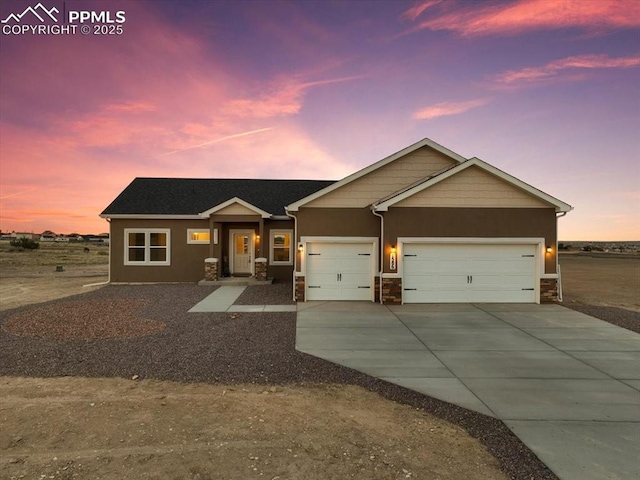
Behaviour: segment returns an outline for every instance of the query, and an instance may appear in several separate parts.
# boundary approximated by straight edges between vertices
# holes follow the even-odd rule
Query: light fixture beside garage
[[[298,251],[301,252],[303,251],[303,245],[304,244],[300,243],[298,245]]]
[[[546,253],[551,254],[553,251],[552,247],[548,245],[546,247]]]
[[[396,248],[395,244],[391,244],[390,259],[390,270],[394,271],[396,270],[397,262]]]

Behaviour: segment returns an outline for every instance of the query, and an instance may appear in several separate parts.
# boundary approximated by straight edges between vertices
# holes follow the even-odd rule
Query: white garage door
[[[536,302],[536,273],[537,247],[533,245],[452,245],[430,244],[403,244],[403,303],[470,302],[508,302],[519,303]]]
[[[317,243],[306,243],[306,300],[373,300],[373,243]]]

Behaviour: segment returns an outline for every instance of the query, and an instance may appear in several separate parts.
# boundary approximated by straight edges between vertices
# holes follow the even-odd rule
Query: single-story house
[[[221,281],[227,276],[251,276],[292,281],[295,300],[366,300],[390,303],[471,302],[538,302],[557,298],[557,218],[566,214],[573,207],[476,158],[467,159],[426,138],[339,181],[229,179],[137,178],[100,214],[110,222],[110,281],[124,283]]]

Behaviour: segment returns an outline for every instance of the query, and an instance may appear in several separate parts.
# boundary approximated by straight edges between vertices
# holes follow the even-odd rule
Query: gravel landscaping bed
[[[498,460],[506,474],[515,479],[553,479],[557,478],[501,421],[441,401],[299,352],[295,351],[296,317],[294,312],[270,313],[188,313],[187,310],[211,293],[214,288],[189,285],[163,285],[117,286],[112,285],[93,292],[32,307],[24,307],[0,313],[0,375],[45,377],[64,376],[147,378],[175,381],[232,384],[302,385],[307,384],[350,384],[362,386],[389,399],[419,408],[462,427],[483,443]],[[43,311],[68,312],[79,308],[87,321],[82,325],[83,335],[60,340],[59,336],[43,334],[51,327],[45,322],[41,335],[17,336],[9,332],[17,328],[16,317],[27,324],[35,318],[42,322]],[[134,305],[124,315],[162,324],[167,326],[150,335],[124,338],[97,338],[90,340],[92,328],[100,330],[99,320],[119,314],[121,305]],[[283,283],[267,287],[249,287],[239,300],[245,304],[285,304],[290,295],[291,285]],[[65,329],[65,315],[57,317],[57,324]]]
[[[640,313],[633,311],[617,307],[599,306],[588,305],[572,302],[561,304],[569,308],[605,321],[615,325],[632,331],[636,333],[640,333]]]

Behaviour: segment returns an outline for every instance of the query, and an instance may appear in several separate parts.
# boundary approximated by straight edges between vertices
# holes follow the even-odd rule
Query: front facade
[[[537,302],[555,299],[557,290],[557,218],[571,211],[571,207],[476,158],[466,159],[426,138],[338,182],[288,181],[287,198],[273,192],[276,181],[246,181],[225,185],[211,181],[210,188],[221,188],[225,191],[206,200],[189,192],[189,186],[180,186],[187,199],[175,200],[186,211],[191,195],[201,202],[194,212],[177,214],[179,208],[172,206],[173,215],[158,213],[158,209],[137,206],[146,187],[125,194],[136,182],[151,183],[159,179],[138,179],[101,214],[111,221],[111,282],[194,282],[205,278],[215,281],[229,275],[267,277],[294,282],[295,300],[367,300],[388,303],[473,302]],[[157,202],[166,202],[166,189],[160,188]]]

